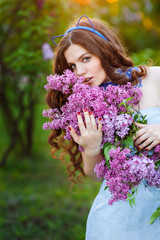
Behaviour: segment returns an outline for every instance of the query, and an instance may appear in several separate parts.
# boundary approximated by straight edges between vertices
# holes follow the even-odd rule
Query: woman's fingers
[[[79,111],[77,115],[78,123],[81,135],[85,132],[86,129],[81,115]]]
[[[134,145],[136,146],[138,150],[145,149],[149,150],[154,147],[158,144],[160,143],[160,125],[158,124],[148,124],[150,125],[135,123],[140,129],[139,129],[135,135],[134,137],[133,135]]]
[[[84,109],[84,113],[85,123],[86,127],[85,128],[89,131],[94,131],[98,129],[97,126],[97,125],[93,112],[89,110],[89,111],[86,109]]]
[[[137,149],[140,150],[144,149],[148,151],[149,150],[156,146],[158,144],[156,140],[147,139],[146,141],[141,144],[137,146]]]
[[[145,128],[147,125],[146,124],[142,124],[135,122],[135,125],[140,128],[140,131],[139,129],[133,137],[132,138],[134,142],[137,138],[138,138],[145,133]]]
[[[97,130],[97,124],[95,118],[93,114],[94,113],[90,111],[89,113],[90,115],[91,122],[92,128],[93,130]]]
[[[102,127],[101,118],[99,116],[98,122],[99,120],[98,125],[98,131],[102,133]]]
[[[147,125],[145,124],[141,124],[137,122],[135,122],[135,125],[140,128],[142,128]]]
[[[98,130],[98,131],[102,131],[102,128],[101,119],[100,117],[97,124],[96,121],[96,120],[94,116],[93,112],[89,111],[85,109],[84,110],[84,121],[82,117],[82,116],[79,111],[77,115],[77,116],[79,128],[81,135],[87,134],[86,133],[86,132],[90,133],[91,132],[93,133],[94,132]],[[71,129],[73,129],[72,127]]]
[[[138,144],[134,145],[138,147],[136,148],[139,150],[146,148],[148,149],[148,147],[153,143],[154,139],[150,138],[146,139],[143,141],[139,143],[141,144],[136,145]]]
[[[138,143],[137,143],[137,139],[139,139],[139,141],[141,136],[143,136],[143,134],[145,134],[146,132],[144,128],[142,128],[136,132],[135,135],[132,137],[133,141],[135,141],[135,145],[138,145]],[[135,141],[136,140],[136,141]]]
[[[92,127],[90,115],[87,109],[84,109],[84,116],[85,120],[86,128],[88,131],[91,131]]]
[[[71,126],[68,127],[70,131],[70,133],[74,141],[78,144],[80,143],[80,136],[76,133],[75,129]]]
[[[146,147],[146,150],[150,150],[158,144],[158,142],[156,140],[154,141],[149,145]]]
[[[138,148],[136,149],[140,150],[147,147],[148,145],[152,143],[154,139],[153,139],[151,135],[149,135],[147,131],[146,132],[144,128],[142,128],[137,132],[136,136],[133,137],[134,142],[135,140],[134,145]]]
[[[135,146],[138,146],[139,145],[147,139],[148,139],[148,134],[146,132],[142,132],[140,135],[139,133],[134,143]]]

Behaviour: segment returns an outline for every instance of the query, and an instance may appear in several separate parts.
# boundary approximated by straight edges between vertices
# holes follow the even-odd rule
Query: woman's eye
[[[76,66],[77,65],[73,64],[69,66],[71,67],[70,68],[73,70],[74,70]]]
[[[83,62],[88,62],[89,61],[91,57],[84,57],[83,60]]]

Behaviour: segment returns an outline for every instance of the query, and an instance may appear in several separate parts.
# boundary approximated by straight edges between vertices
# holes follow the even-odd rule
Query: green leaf
[[[106,164],[108,168],[109,169],[110,169],[109,160],[106,160]]]
[[[133,118],[134,118],[134,121],[137,121],[138,115],[139,114],[135,114]]]
[[[147,120],[146,119],[145,120],[146,116],[147,115],[143,116],[139,114],[141,113],[137,114],[137,119],[134,120],[137,122],[143,124],[147,124]]]
[[[133,197],[133,198],[129,200],[129,203],[132,208],[134,204],[134,207],[136,205],[135,202],[135,197]]]
[[[156,209],[159,209],[157,210],[151,215],[150,222],[148,223],[153,224],[154,221],[159,217],[160,217],[160,207]]]
[[[160,165],[160,159],[157,159],[155,163],[156,165]]]
[[[138,189],[132,188],[131,189],[132,193],[136,192],[137,190]]]
[[[110,156],[108,153],[110,149],[109,145],[108,148],[107,146],[104,150],[104,154],[106,162],[106,164],[108,168],[109,170],[110,168],[109,164]]]
[[[126,99],[126,103],[127,102],[134,98],[135,97],[130,97]]]
[[[132,193],[128,193],[127,195],[128,197],[132,197],[134,195]]]
[[[109,152],[110,148],[110,146],[109,146],[105,148],[104,151],[104,155],[106,160],[109,161],[110,160],[110,156],[108,152]]]
[[[132,203],[130,199],[129,203],[132,208]]]
[[[135,200],[135,196],[133,199],[132,197],[132,203],[135,207],[136,205]]]
[[[124,140],[125,148],[129,148],[129,146],[134,146],[134,144],[133,140],[131,136],[129,136]]]
[[[116,134],[115,136],[115,142],[116,144],[119,140],[119,138]]]
[[[126,107],[126,102],[131,101],[129,100],[133,99],[133,97],[129,97],[129,98],[123,100],[119,105],[119,107],[123,105]],[[130,109],[129,107],[128,111]],[[132,106],[131,105],[131,107],[132,107]]]
[[[126,104],[126,100],[123,100],[119,105],[119,107],[123,105],[125,106]]]
[[[109,152],[108,154],[109,150],[117,148],[111,144],[109,145],[106,147],[105,147],[104,151],[105,161],[106,159],[106,164],[108,167],[109,170],[110,168],[109,163],[110,157]]]
[[[103,151],[106,147],[111,146],[113,145],[109,142],[106,142],[103,146]]]
[[[132,107],[131,105],[130,105],[125,108],[129,111]]]

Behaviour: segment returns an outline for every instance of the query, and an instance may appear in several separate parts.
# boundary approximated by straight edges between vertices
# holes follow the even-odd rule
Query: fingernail
[[[92,111],[89,111],[89,114],[92,115]]]
[[[87,112],[88,111],[87,108],[84,108],[84,112]]]
[[[101,119],[103,118],[99,117],[99,121],[103,120]]]
[[[140,147],[137,147],[137,150],[140,150]]]
[[[147,147],[145,150],[146,151],[148,151]]]
[[[80,111],[79,113],[78,111],[77,115],[81,115]]]
[[[71,127],[68,126],[68,129],[71,130]]]

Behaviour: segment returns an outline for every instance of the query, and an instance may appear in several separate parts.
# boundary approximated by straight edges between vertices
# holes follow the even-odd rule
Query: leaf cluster
[[[135,207],[136,206],[135,199],[135,197],[137,193],[137,188],[132,187],[131,190],[131,192],[126,195],[128,196],[126,200],[126,202],[127,200],[132,208],[134,204]]]

